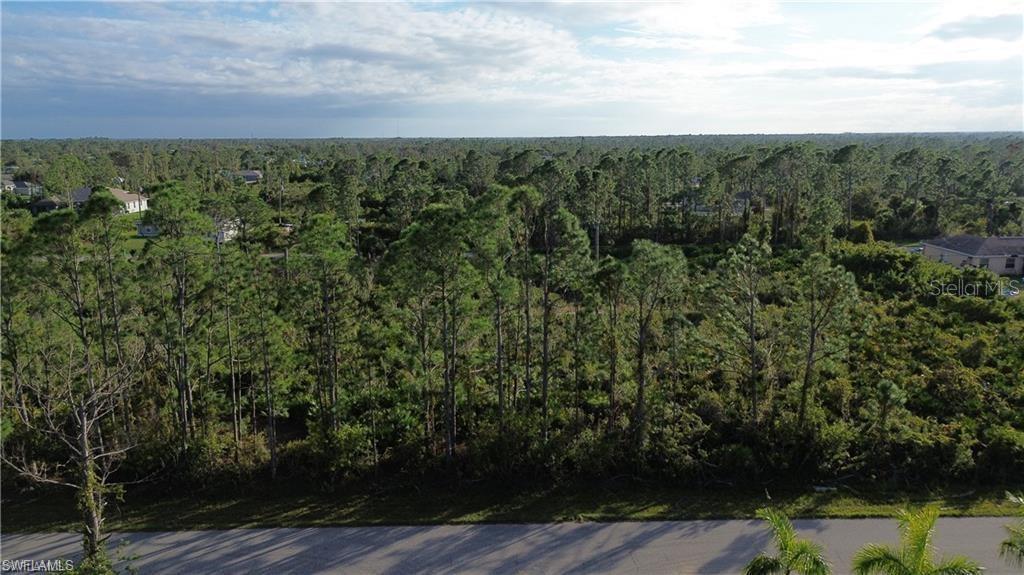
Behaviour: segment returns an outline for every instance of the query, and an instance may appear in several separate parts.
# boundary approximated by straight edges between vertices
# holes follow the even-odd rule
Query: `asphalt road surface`
[[[737,574],[751,557],[770,546],[769,536],[760,522],[742,520],[712,521],[529,524],[247,529],[219,531],[154,532],[114,534],[110,544],[141,573],[201,574],[418,573],[638,573]],[[895,543],[898,535],[894,519],[853,519],[849,520],[799,520],[794,522],[801,534],[825,545],[835,573],[848,573],[852,554],[866,542]],[[967,554],[984,565],[990,574],[1017,574],[998,558],[998,544],[1005,536],[1006,518],[941,518],[935,543],[941,554]],[[80,535],[62,534],[12,534],[0,536],[2,560],[75,558],[80,550]]]

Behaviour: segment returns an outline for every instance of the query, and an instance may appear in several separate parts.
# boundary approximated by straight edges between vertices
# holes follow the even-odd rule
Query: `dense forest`
[[[2,264],[3,479],[14,492],[40,480],[77,487],[92,546],[99,544],[103,510],[116,483],[158,482],[190,489],[225,482],[301,480],[334,490],[351,481],[431,476],[566,481],[622,474],[689,485],[843,482],[908,486],[1018,482],[1024,475],[1024,298],[990,290],[964,295],[941,287],[996,283],[990,272],[930,262],[902,246],[915,240],[947,234],[1024,235],[1024,141],[1018,134],[879,135],[715,136],[518,140],[4,141],[5,174],[39,183],[57,199],[86,184],[97,190],[83,207],[33,215],[28,200],[4,193]],[[126,215],[104,187],[144,190],[150,209]],[[262,180],[247,184],[235,176],[242,169],[261,170]],[[156,237],[136,238],[139,220],[160,230]],[[209,239],[226,225],[236,234],[229,242]]]

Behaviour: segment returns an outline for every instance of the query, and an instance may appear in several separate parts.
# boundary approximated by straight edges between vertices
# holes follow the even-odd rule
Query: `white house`
[[[124,213],[137,213],[148,209],[148,199],[139,193],[135,193],[115,188],[106,188],[122,205]],[[76,209],[80,209],[89,199],[94,191],[91,187],[85,186],[72,191],[71,195],[71,199]],[[59,198],[56,201],[63,203]]]
[[[987,269],[999,275],[1012,276],[1024,276],[1024,236],[998,236],[984,237],[969,235],[960,235],[923,241],[923,255],[932,260],[944,262],[957,267],[974,267]]]
[[[229,219],[231,220],[215,221],[216,231],[209,236],[217,245],[222,244],[235,238],[238,232],[239,224],[239,220],[235,219]]]
[[[119,189],[113,188],[109,188],[110,193],[123,204],[125,213],[136,213],[148,210],[148,198],[139,193],[134,193]]]

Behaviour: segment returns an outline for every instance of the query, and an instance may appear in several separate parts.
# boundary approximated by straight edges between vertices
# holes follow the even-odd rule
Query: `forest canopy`
[[[140,140],[4,141],[4,174],[41,184],[48,196],[63,197],[82,185],[95,190],[84,206],[34,214],[29,200],[4,193],[2,275],[4,482],[20,490],[31,480],[69,484],[82,491],[99,527],[109,484],[142,480],[193,486],[291,477],[328,487],[363,478],[441,476],[565,481],[623,474],[689,485],[842,481],[909,486],[954,482],[999,483],[1024,475],[1024,298],[998,293],[936,293],[934,286],[1001,281],[986,271],[928,261],[903,246],[916,240],[949,234],[1024,235],[1024,140],[1013,134],[851,135],[439,140]],[[150,209],[125,215],[104,187],[142,192]],[[159,235],[139,239],[136,224],[152,225]],[[246,183],[241,170],[260,170],[258,181]]]

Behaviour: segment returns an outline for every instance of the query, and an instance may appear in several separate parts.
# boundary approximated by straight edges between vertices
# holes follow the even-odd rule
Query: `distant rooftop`
[[[106,188],[115,198],[122,202],[128,202],[140,200],[142,198],[141,194],[134,193],[115,188]],[[86,186],[77,189],[72,192],[72,201],[76,204],[85,203],[91,196],[94,190],[90,187]]]
[[[974,256],[992,256],[1024,254],[1024,236],[998,236],[984,237],[972,235],[960,235],[928,240],[921,243]]]

